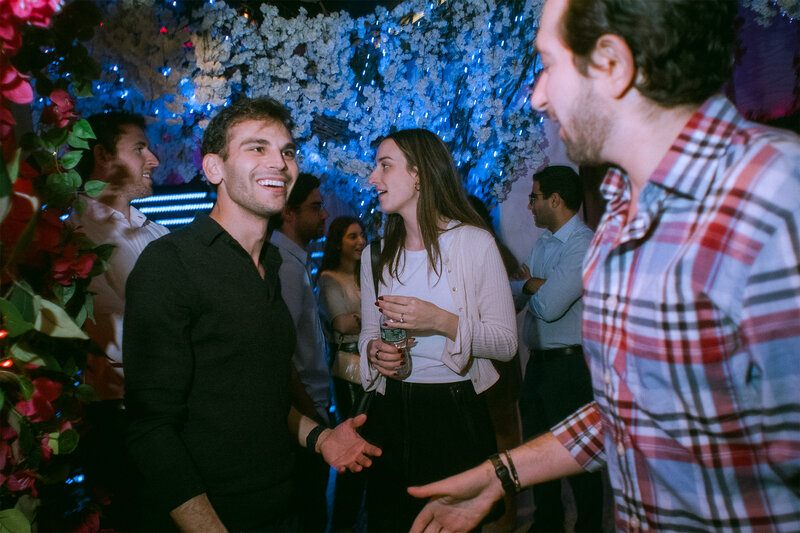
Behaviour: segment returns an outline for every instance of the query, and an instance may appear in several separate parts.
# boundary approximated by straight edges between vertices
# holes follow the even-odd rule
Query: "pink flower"
[[[95,253],[86,253],[78,255],[76,246],[66,246],[63,251],[63,256],[55,260],[52,267],[53,275],[53,279],[61,285],[71,285],[73,278],[86,278],[91,270],[97,257]]]
[[[49,441],[50,437],[45,435],[41,440],[42,456],[44,460],[49,460],[52,454],[52,450],[49,445]]]
[[[61,393],[62,385],[47,378],[41,377],[33,380],[34,390],[33,397],[29,400],[18,402],[15,409],[25,416],[30,417],[33,422],[41,422],[49,420],[54,417],[55,411],[51,403],[57,399]]]
[[[11,143],[14,139],[14,127],[16,123],[11,113],[7,108],[0,105],[0,143],[4,144],[7,142]]]
[[[68,93],[60,88],[52,91],[49,97],[52,102],[43,111],[41,117],[42,122],[54,125],[61,128],[67,126],[79,116],[74,110],[74,101]]]
[[[15,55],[21,46],[21,35],[19,31],[20,23],[10,10],[3,8],[3,4],[0,2],[0,39],[3,43],[0,43],[8,55]]]

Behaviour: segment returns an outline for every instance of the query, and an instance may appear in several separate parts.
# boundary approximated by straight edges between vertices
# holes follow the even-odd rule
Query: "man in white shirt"
[[[331,404],[331,379],[327,357],[327,349],[318,309],[318,304],[311,275],[311,262],[307,247],[311,241],[323,237],[328,212],[324,208],[319,188],[320,180],[311,174],[300,173],[283,210],[270,219],[271,236],[269,241],[279,249],[282,261],[279,272],[282,296],[288,308],[296,329],[296,349],[292,359],[300,381],[294,380],[292,389],[295,405],[304,414],[328,426],[332,426],[329,411]],[[324,531],[327,521],[326,492],[329,468],[319,455],[301,448],[298,452],[297,474],[300,478],[298,498],[300,529],[306,531]]]
[[[582,179],[569,166],[550,166],[534,174],[529,206],[536,226],[547,230],[536,242],[527,261],[522,266],[523,280],[511,283],[517,309],[527,309],[523,334],[530,353],[519,401],[524,439],[529,439],[547,431],[566,416],[593,399],[591,381],[581,347],[582,280],[581,273],[583,258],[594,234],[577,214],[583,199]],[[602,529],[603,496],[602,473],[582,474],[568,478],[575,499],[577,514],[575,531],[598,531]],[[534,485],[535,520],[530,531],[563,531],[564,509],[561,499],[561,479]]]
[[[88,119],[96,137],[83,157],[77,170],[85,180],[98,180],[106,183],[105,189],[95,198],[84,197],[86,208],[79,213],[75,208],[67,223],[97,244],[113,244],[115,248],[110,256],[108,270],[91,280],[89,290],[94,293],[94,321],[88,319],[84,327],[93,341],[107,354],[108,358],[90,355],[84,381],[94,388],[100,400],[88,406],[88,417],[91,427],[82,447],[86,451],[88,482],[98,483],[110,492],[111,506],[104,515],[110,521],[103,526],[123,531],[134,529],[135,507],[133,503],[132,478],[127,475],[133,472],[124,444],[124,413],[122,409],[124,390],[124,377],[122,365],[122,327],[125,304],[125,284],[134,264],[147,244],[169,232],[166,228],[151,221],[129,203],[133,200],[148,196],[152,193],[151,171],[160,163],[150,150],[143,117],[126,113],[113,112],[93,115]]]

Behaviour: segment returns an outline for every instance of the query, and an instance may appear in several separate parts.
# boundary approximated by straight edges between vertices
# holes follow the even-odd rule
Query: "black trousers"
[[[520,396],[520,409],[524,439],[529,439],[545,432],[584,405],[593,400],[593,395],[590,374],[580,346],[559,350],[531,351]],[[602,531],[603,481],[601,472],[581,474],[568,478],[575,500],[577,512],[575,531]],[[561,480],[554,480],[533,486],[535,510],[532,531],[564,531],[564,510],[561,498]]]
[[[349,472],[340,473],[336,477],[335,496],[331,524],[331,531],[352,531],[358,520],[365,491],[367,472],[362,471],[357,473]],[[355,384],[341,378],[333,377],[334,391],[336,401],[337,411],[341,420],[353,417],[359,404],[366,393],[361,384]]]
[[[494,431],[484,398],[476,394],[471,381],[442,384],[422,384],[401,382],[388,379],[385,396],[377,393],[370,408],[365,437],[383,449],[383,453],[367,471],[368,480],[367,491],[368,530],[372,532],[407,531],[426,502],[409,496],[406,491],[407,487],[432,482],[473,467],[485,460],[496,451]]]

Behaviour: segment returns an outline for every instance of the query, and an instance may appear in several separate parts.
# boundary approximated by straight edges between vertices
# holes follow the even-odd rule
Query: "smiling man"
[[[409,491],[416,496],[433,497],[418,518],[412,531],[469,530],[505,492],[564,476],[607,467],[614,496],[618,531],[800,531],[800,401],[798,352],[800,330],[800,140],[795,134],[747,122],[718,90],[730,76],[733,61],[735,0],[546,0],[536,41],[544,65],[530,102],[560,124],[568,155],[579,164],[612,163],[601,189],[608,203],[583,265],[583,349],[589,365],[595,399],[546,433],[498,459],[443,481]]]
[[[208,125],[202,147],[204,173],[217,190],[217,201],[209,216],[198,216],[192,224],[147,246],[129,279],[125,326],[126,403],[131,419],[129,445],[145,483],[147,530],[169,529],[168,514],[182,531],[292,531],[297,527],[293,501],[294,463],[292,439],[322,454],[326,461],[339,469],[361,470],[379,450],[363,441],[354,431],[366,418],[350,419],[331,431],[290,408],[290,371],[296,331],[280,290],[278,250],[265,241],[268,217],[281,211],[298,175],[295,144],[290,133],[291,121],[287,110],[273,99],[243,99],[223,109]]]
[[[115,247],[108,261],[108,270],[92,279],[89,289],[94,295],[94,320],[87,320],[85,327],[92,340],[106,353],[107,357],[89,356],[85,379],[95,390],[100,400],[87,406],[87,417],[92,427],[83,440],[82,449],[86,456],[87,482],[94,487],[99,486],[110,494],[111,505],[104,513],[104,526],[121,531],[134,530],[137,516],[134,493],[128,480],[133,469],[124,444],[125,421],[123,412],[124,378],[122,355],[122,330],[125,305],[125,287],[127,279],[143,249],[152,241],[168,233],[166,228],[147,219],[145,215],[130,205],[130,201],[151,195],[152,173],[159,163],[157,157],[151,152],[143,116],[120,112],[99,113],[88,118],[96,138],[91,140],[77,170],[85,180],[98,180],[107,184],[97,198],[85,197],[86,209],[83,213],[72,212],[67,223],[86,235],[96,244],[111,244]]]

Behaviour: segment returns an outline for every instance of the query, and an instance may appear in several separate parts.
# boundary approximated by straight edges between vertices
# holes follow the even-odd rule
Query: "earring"
[[[417,191],[420,191],[420,183],[418,180],[414,185],[414,189]]]

